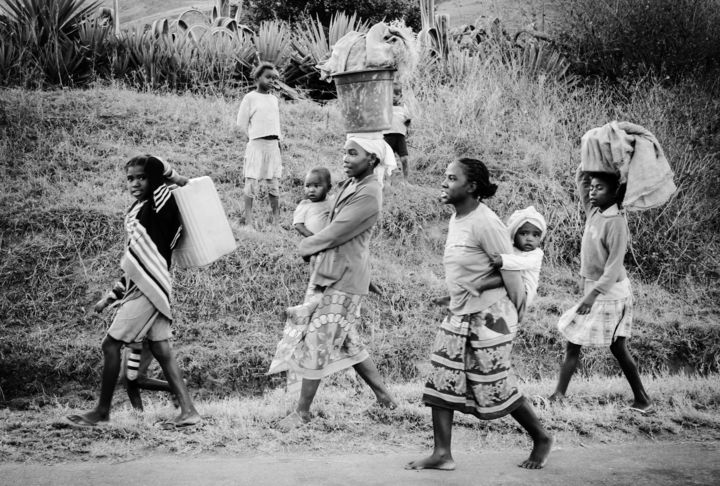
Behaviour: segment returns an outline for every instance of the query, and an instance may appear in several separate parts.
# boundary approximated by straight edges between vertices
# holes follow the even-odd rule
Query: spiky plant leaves
[[[286,67],[291,57],[291,33],[287,23],[280,21],[263,21],[258,28],[253,38],[257,54],[258,61],[263,62],[270,62],[274,64],[280,72]]]

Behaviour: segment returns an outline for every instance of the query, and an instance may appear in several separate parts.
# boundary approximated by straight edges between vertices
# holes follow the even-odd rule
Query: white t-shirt
[[[295,209],[293,217],[293,225],[301,223],[312,233],[317,233],[327,225],[330,211],[330,203],[327,197],[324,201],[312,202],[308,199],[302,200]]]

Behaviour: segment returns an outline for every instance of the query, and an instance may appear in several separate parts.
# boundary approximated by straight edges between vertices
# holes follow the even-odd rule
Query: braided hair
[[[460,158],[457,161],[462,167],[468,182],[474,182],[476,186],[473,196],[479,200],[483,200],[491,197],[496,193],[498,186],[490,181],[490,174],[485,164],[480,160],[469,158]]]

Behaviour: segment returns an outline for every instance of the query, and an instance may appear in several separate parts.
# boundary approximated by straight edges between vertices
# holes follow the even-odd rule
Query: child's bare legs
[[[404,156],[400,156],[399,159],[401,164],[402,172],[404,179],[407,180],[408,176],[408,157],[409,156],[405,155]]]
[[[367,359],[353,366],[355,370],[365,382],[369,385],[376,396],[378,402],[381,406],[392,409],[397,408],[397,405],[387,389],[372,359],[368,357]]]
[[[268,197],[270,202],[271,210],[271,223],[274,224],[279,221],[279,197],[277,196],[269,195]]]
[[[533,448],[528,458],[518,466],[529,469],[539,469],[545,466],[552,447],[553,439],[545,430],[540,423],[531,406],[523,396],[521,406],[514,410],[511,415],[528,433],[531,437],[533,441]]]
[[[254,198],[250,196],[244,195],[245,224],[251,226],[253,223],[253,204]]]
[[[111,404],[114,391],[119,375],[121,363],[121,349],[124,344],[108,335],[103,339],[102,347],[104,358],[100,395],[97,406],[93,410],[82,415],[80,421],[86,425],[90,425],[109,420]],[[78,421],[71,418],[74,422]]]
[[[617,360],[624,374],[630,385],[634,395],[634,401],[631,406],[640,410],[646,410],[651,407],[651,402],[647,393],[644,388],[635,362],[628,350],[626,346],[626,337],[619,337],[611,344],[610,349]]]
[[[564,398],[570,381],[577,367],[581,351],[581,346],[568,341],[566,349],[566,355],[565,360],[561,367],[557,386],[555,392],[549,397],[550,401],[555,401]]]
[[[451,453],[451,447],[452,427],[454,410],[436,407],[432,407],[432,413],[434,440],[434,446],[433,453],[429,456],[425,458],[410,462],[404,467],[407,469],[429,469],[454,470],[456,466]]]
[[[201,417],[194,407],[187,388],[183,380],[181,371],[174,356],[174,354],[167,340],[160,341],[150,341],[150,350],[155,358],[160,364],[164,374],[167,379],[172,391],[179,403],[181,411],[179,416],[171,421],[177,426],[183,426],[196,424],[201,421]]]

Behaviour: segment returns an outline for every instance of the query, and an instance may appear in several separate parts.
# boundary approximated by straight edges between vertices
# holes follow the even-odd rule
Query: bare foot
[[[311,416],[310,412],[302,412],[294,411],[284,418],[278,423],[277,428],[283,432],[288,432],[306,423],[307,423],[311,420]]]
[[[554,441],[554,437],[546,437],[546,438],[535,440],[531,453],[527,460],[520,464],[519,467],[530,469],[540,469],[544,467],[546,463]]]
[[[449,453],[447,455],[441,454],[437,454],[434,452],[433,454],[425,458],[406,464],[405,469],[410,470],[433,469],[449,471],[456,469],[456,465],[452,457]]]
[[[93,410],[82,415],[70,415],[66,417],[69,422],[73,425],[81,427],[91,427],[95,426],[99,423],[109,421],[109,413],[103,413],[96,410]]]
[[[202,417],[196,412],[195,411],[185,414],[181,414],[171,421],[170,422],[176,427],[186,427],[196,425],[202,422]]]
[[[548,399],[551,402],[555,402],[560,403],[564,402],[566,397],[565,394],[556,391],[556,392],[551,395]]]
[[[387,395],[387,396],[378,397],[377,402],[381,407],[386,408],[392,410],[394,410],[399,406],[391,396]]]

